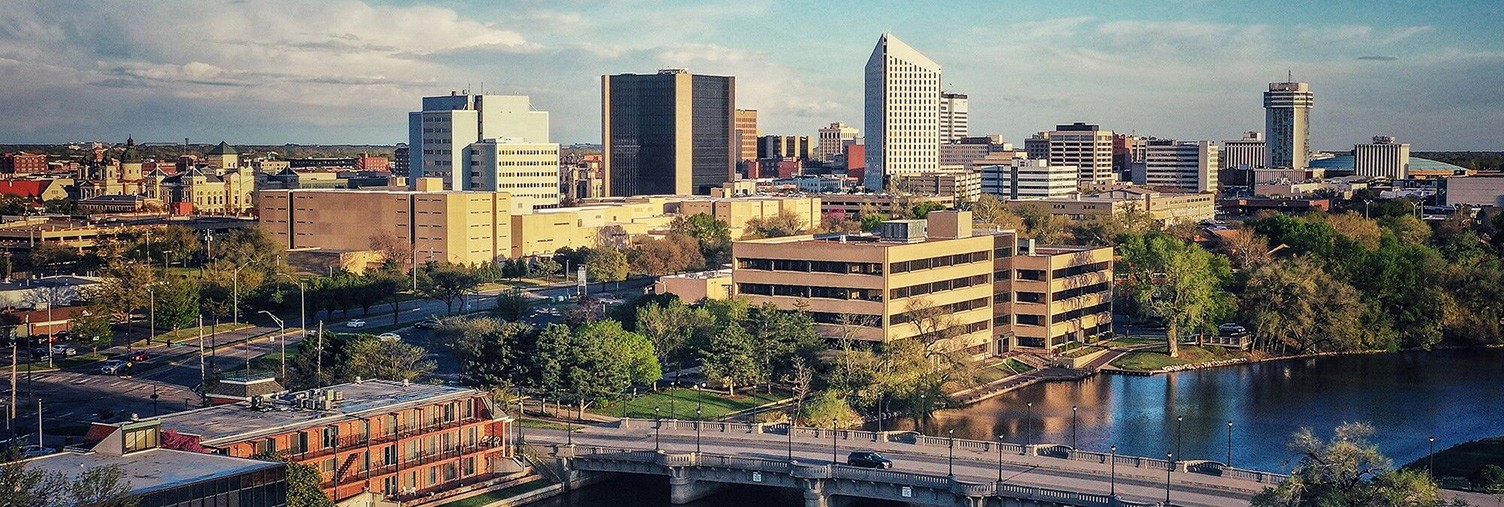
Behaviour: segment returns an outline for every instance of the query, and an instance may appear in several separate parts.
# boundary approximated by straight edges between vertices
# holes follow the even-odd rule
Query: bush
[[[782,423],[788,421],[788,412],[781,410],[767,410],[769,411],[759,412],[753,416],[753,422],[760,424]]]
[[[862,418],[849,404],[846,399],[835,391],[823,391],[806,401],[799,418],[799,423],[806,426],[821,427],[827,427],[834,418],[838,427],[850,427],[858,425],[863,422]]]

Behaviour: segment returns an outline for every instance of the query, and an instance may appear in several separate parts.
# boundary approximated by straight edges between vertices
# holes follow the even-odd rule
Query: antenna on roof
[[[1293,82],[1293,69],[1287,69],[1287,82]]]

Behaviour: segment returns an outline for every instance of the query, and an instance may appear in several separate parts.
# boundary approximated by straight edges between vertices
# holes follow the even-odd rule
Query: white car
[[[366,321],[359,319],[353,319],[345,322],[345,327],[350,328],[360,328],[365,327]]]
[[[387,333],[383,333],[377,336],[380,339],[390,341],[401,341],[401,336],[395,333]]]
[[[67,357],[77,355],[77,351],[73,347],[65,345],[51,345],[50,349],[52,354]]]
[[[125,370],[127,363],[121,360],[109,360],[102,363],[99,370],[101,374],[116,375],[120,374]]]

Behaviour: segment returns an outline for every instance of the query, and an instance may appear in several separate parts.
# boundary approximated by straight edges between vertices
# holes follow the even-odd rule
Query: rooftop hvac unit
[[[890,220],[880,223],[880,237],[883,242],[914,243],[922,242],[927,239],[927,220]]]

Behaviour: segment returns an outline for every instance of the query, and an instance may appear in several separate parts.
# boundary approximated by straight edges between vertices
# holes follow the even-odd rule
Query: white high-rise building
[[[815,153],[816,159],[829,162],[842,153],[847,142],[854,141],[860,134],[859,130],[840,122],[836,122],[818,130],[818,143]]]
[[[939,138],[941,66],[890,34],[883,34],[865,66],[865,187],[875,192],[883,188],[886,176],[938,170],[939,166]]]
[[[1395,138],[1391,136],[1375,136],[1371,144],[1356,144],[1354,150],[1354,169],[1357,176],[1379,177],[1391,179],[1403,179],[1408,177],[1410,153],[1410,144],[1397,143]]]
[[[418,178],[442,178],[446,190],[463,190],[472,188],[469,152],[469,145],[488,139],[511,138],[528,143],[549,143],[549,121],[547,112],[532,110],[527,96],[475,95],[453,91],[449,96],[426,97],[422,98],[422,111],[409,112],[409,167],[410,185],[415,185]]]
[[[509,192],[513,213],[522,214],[529,213],[538,208],[556,207],[560,202],[560,186],[559,145],[554,143],[535,143],[516,138],[493,138],[474,143],[469,147],[471,159],[468,190]]]
[[[942,144],[956,142],[968,136],[969,129],[968,122],[968,96],[964,94],[942,92],[940,98],[940,140]]]
[[[1309,115],[1314,103],[1314,94],[1305,82],[1277,82],[1270,83],[1264,95],[1264,106],[1266,110],[1267,159],[1265,167],[1303,169],[1307,168],[1310,150],[1309,129]]]
[[[1070,165],[1055,165],[1044,159],[1015,159],[1004,165],[990,165],[978,168],[982,175],[982,192],[994,194],[1004,199],[1020,199],[1065,197],[1077,192],[1077,180],[1078,168]]]
[[[1187,192],[1215,192],[1218,187],[1219,152],[1217,144],[1210,141],[1181,141],[1156,139],[1147,141],[1141,181],[1135,173],[1135,183],[1155,187],[1172,187]]]

